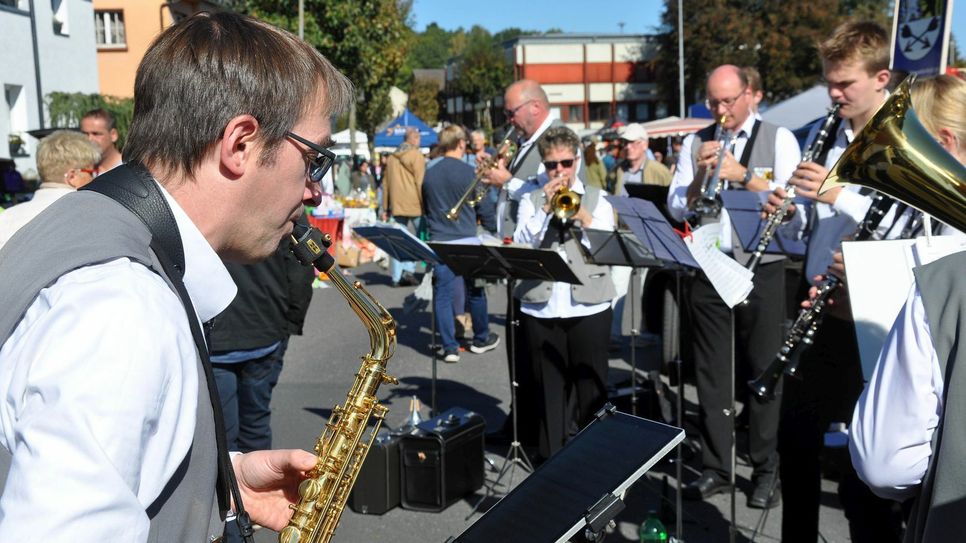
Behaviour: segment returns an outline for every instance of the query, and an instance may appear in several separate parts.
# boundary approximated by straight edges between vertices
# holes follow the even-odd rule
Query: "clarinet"
[[[789,207],[795,196],[795,186],[789,186],[786,191],[786,195],[778,208],[767,216],[765,220],[765,225],[757,246],[747,266],[748,270],[754,273],[766,249],[771,242],[785,218]],[[818,134],[803,156],[801,163],[812,162],[822,153],[826,143],[832,126],[835,122],[840,104],[833,104]]]
[[[818,285],[818,291],[809,308],[802,309],[792,325],[772,363],[758,378],[748,383],[753,393],[762,400],[769,400],[775,397],[774,390],[782,374],[796,376],[798,371],[798,358],[791,357],[802,344],[811,345],[824,316],[823,312],[829,300],[841,285],[841,279],[830,273],[823,282]],[[878,193],[860,225],[846,241],[863,241],[872,238],[880,222],[894,202],[892,198]]]

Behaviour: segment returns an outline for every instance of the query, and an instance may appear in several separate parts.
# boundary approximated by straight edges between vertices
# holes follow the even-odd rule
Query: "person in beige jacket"
[[[407,129],[403,144],[388,159],[382,185],[382,220],[386,221],[390,219],[408,228],[412,232],[417,234],[420,229],[423,214],[422,185],[425,170],[425,160],[420,151],[420,135],[418,129],[411,127]],[[390,258],[390,268],[393,286],[414,286],[419,283],[413,274],[415,270],[415,262],[400,262]]]

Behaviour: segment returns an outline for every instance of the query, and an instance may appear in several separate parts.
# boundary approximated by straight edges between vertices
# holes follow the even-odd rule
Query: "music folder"
[[[685,437],[682,429],[619,412],[608,405],[597,414],[597,418],[455,539],[454,543],[531,542],[564,542],[588,525],[597,529],[616,515],[624,507],[620,502],[621,494],[641,477]],[[601,504],[609,505],[601,516]]]
[[[605,196],[612,205],[622,221],[626,224],[642,244],[651,250],[656,258],[666,267],[677,265],[688,268],[699,268],[698,264],[694,259],[680,235],[676,232],[657,208],[652,202],[640,199],[611,196]]]
[[[629,230],[606,231],[589,229],[582,232],[591,245],[590,249],[580,243],[580,248],[588,263],[599,265],[604,265],[638,267],[661,267],[662,263],[651,249],[647,247]]]
[[[439,258],[427,244],[415,236],[401,225],[390,223],[384,223],[376,225],[354,226],[353,231],[360,236],[368,240],[397,261],[421,261],[433,263],[440,262]]]
[[[720,192],[722,201],[730,216],[732,225],[744,250],[752,253],[757,247],[765,226],[765,222],[761,216],[763,205],[770,193],[770,191],[727,190]],[[796,233],[787,228],[779,228],[777,232],[765,250],[765,254],[782,254],[792,256],[805,256],[808,238],[798,239]],[[795,203],[800,213],[803,208],[803,201],[796,199]]]

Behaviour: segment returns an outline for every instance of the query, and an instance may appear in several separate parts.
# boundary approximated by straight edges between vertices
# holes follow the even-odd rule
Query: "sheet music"
[[[753,288],[753,273],[719,250],[717,243],[720,238],[723,223],[711,223],[692,231],[692,237],[684,240],[690,252],[706,275],[718,294],[728,307],[733,307],[747,298]]]
[[[966,250],[966,239],[955,236],[932,236],[928,241],[925,237],[909,240],[844,242],[842,246],[847,275],[850,302],[863,373],[866,380],[870,378],[886,338],[915,280],[913,270],[917,266],[924,265],[955,252]]]

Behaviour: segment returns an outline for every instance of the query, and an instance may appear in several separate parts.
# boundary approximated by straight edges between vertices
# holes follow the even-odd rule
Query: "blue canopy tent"
[[[421,147],[427,147],[438,142],[437,134],[423,121],[406,108],[400,116],[393,120],[382,130],[374,135],[374,146],[379,147],[398,147],[403,141],[407,127],[414,127],[418,129],[421,137],[420,144]]]

